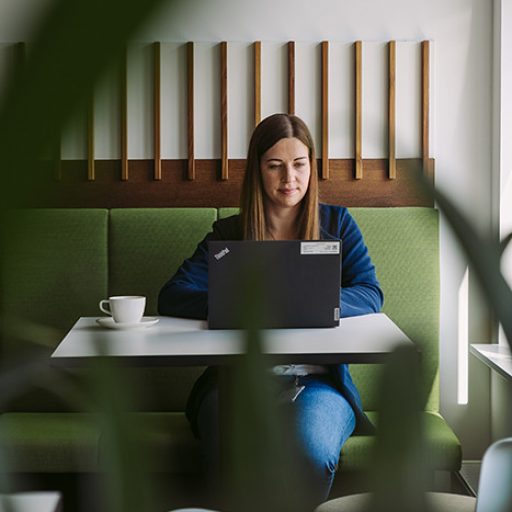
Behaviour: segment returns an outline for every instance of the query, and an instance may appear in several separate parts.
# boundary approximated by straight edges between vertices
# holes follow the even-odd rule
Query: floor
[[[467,490],[471,495],[476,496],[478,491],[479,477],[480,473],[481,461],[463,461],[461,469],[459,473],[459,477],[461,480],[462,485],[466,486]]]

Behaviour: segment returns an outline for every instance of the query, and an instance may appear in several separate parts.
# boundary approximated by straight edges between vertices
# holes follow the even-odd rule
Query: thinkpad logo
[[[228,248],[227,247],[225,248],[216,254],[214,254],[214,256],[216,260],[220,260],[222,258],[227,254],[230,252]]]

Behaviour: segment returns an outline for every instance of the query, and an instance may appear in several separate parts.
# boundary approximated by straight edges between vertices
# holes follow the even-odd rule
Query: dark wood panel
[[[221,180],[221,160],[196,160],[196,177],[193,182],[188,179],[188,160],[162,160],[162,180],[154,181],[154,160],[130,160],[130,180],[119,181],[121,166],[120,160],[96,160],[96,179],[92,182],[87,180],[87,161],[62,161],[62,179],[55,183],[48,174],[48,190],[34,201],[33,206],[76,207],[149,207],[238,206],[240,190],[245,168],[245,160],[229,160],[230,180]],[[322,201],[350,206],[432,206],[432,201],[415,184],[413,168],[421,165],[422,159],[409,159],[397,160],[397,175],[395,180],[388,179],[388,159],[364,160],[365,175],[363,179],[355,179],[355,163],[353,159],[331,159],[330,164],[330,178],[320,182],[320,196]],[[433,169],[434,161],[428,162]]]

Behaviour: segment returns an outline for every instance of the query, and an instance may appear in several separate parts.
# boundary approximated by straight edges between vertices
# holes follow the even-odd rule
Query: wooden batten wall
[[[198,86],[194,74],[195,42],[186,43],[186,65],[183,71],[186,81],[187,159],[162,159],[161,144],[162,133],[161,84],[161,43],[155,42],[152,46],[153,61],[153,159],[135,160],[128,158],[128,106],[126,61],[122,67],[119,92],[120,104],[119,134],[120,160],[95,159],[94,134],[94,105],[92,100],[87,110],[87,160],[61,160],[47,175],[49,193],[39,198],[33,206],[78,207],[107,207],[238,206],[239,194],[244,172],[245,160],[229,158],[228,121],[228,56],[229,42],[220,42],[218,56],[219,60],[220,152],[220,159],[196,159],[194,116],[194,91]],[[432,206],[431,199],[415,186],[415,171],[421,168],[432,182],[434,178],[434,161],[430,156],[430,42],[421,41],[421,107],[420,125],[417,129],[421,135],[421,154],[416,158],[397,158],[396,153],[396,42],[390,41],[387,45],[388,73],[386,87],[388,110],[386,115],[388,158],[372,159],[364,158],[363,124],[365,120],[365,106],[363,102],[363,43],[357,40],[353,45],[354,159],[329,158],[329,125],[330,121],[329,60],[330,42],[324,41],[319,44],[320,78],[321,82],[319,103],[320,139],[317,149],[321,201],[349,206]],[[261,42],[257,41],[252,44],[252,102],[254,125],[262,119],[262,53]],[[296,42],[286,42],[287,75],[286,84],[288,113],[296,113]]]

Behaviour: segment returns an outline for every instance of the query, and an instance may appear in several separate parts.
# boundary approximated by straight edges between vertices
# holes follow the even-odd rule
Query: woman
[[[212,230],[162,289],[159,296],[159,313],[165,315],[205,319],[207,315],[207,240],[239,240],[342,239],[342,281],[340,291],[341,317],[355,316],[380,311],[383,295],[359,228],[346,209],[342,207],[319,204],[316,159],[313,141],[307,126],[298,117],[285,114],[275,114],[263,120],[254,130],[249,147],[246,172],[242,188],[240,214],[215,222]],[[293,376],[297,391],[290,395],[295,413],[296,433],[306,458],[314,469],[320,489],[319,499],[326,499],[333,481],[341,447],[356,427],[360,431],[373,429],[362,410],[361,400],[349,374],[347,365],[342,364],[328,367],[307,365],[282,365],[273,369],[276,374]],[[216,430],[218,407],[215,370],[207,369],[194,386],[186,410],[194,431],[213,453],[219,441]]]

